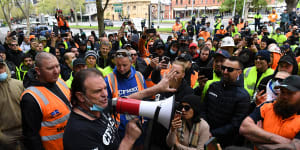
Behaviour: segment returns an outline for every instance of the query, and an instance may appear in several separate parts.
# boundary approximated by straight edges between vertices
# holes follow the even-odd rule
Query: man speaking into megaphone
[[[107,91],[107,87],[101,73],[95,69],[88,69],[78,72],[75,76],[71,88],[71,102],[73,106],[71,114],[64,132],[63,142],[65,150],[71,150],[100,149],[98,150],[107,149],[119,149],[130,150],[136,139],[141,135],[141,131],[137,124],[137,119],[131,120],[126,127],[125,137],[121,141],[118,135],[118,131],[116,125],[116,121],[112,117],[110,113],[104,110],[108,106]],[[175,71],[170,71],[158,84],[152,87],[128,96],[128,98],[135,99],[142,99],[156,94],[160,92],[173,92],[176,90],[169,87],[169,81],[173,78],[176,73]]]

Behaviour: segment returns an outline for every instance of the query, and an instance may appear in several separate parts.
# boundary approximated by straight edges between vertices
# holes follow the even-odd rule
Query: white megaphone
[[[175,109],[174,96],[173,96],[166,99],[165,100],[152,102],[133,99],[123,98],[113,98],[111,102],[111,104],[116,112],[123,114],[129,114],[139,116],[141,116],[156,120],[161,124],[167,129],[169,129],[171,120],[173,119],[173,117]]]

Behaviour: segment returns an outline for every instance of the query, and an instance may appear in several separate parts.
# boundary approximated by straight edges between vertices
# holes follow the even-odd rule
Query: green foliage
[[[46,14],[50,14],[54,15],[57,7],[58,7],[63,10],[63,14],[65,15],[69,15],[70,13],[70,9],[74,7],[75,7],[75,12],[81,11],[80,10],[80,5],[84,13],[84,5],[85,0],[43,0],[39,0],[39,2],[36,7],[37,7],[38,11],[38,14],[42,14],[40,13]],[[58,3],[56,2],[58,1]]]
[[[221,13],[222,12],[229,11],[233,11],[234,7],[234,4],[235,0],[225,0],[222,4],[220,8]],[[252,0],[251,7],[252,5],[254,9],[258,9],[265,8],[267,5],[267,1],[270,1],[268,0]],[[243,8],[244,0],[236,0],[236,12],[238,12],[240,16],[242,13]],[[247,2],[249,0],[245,1]]]

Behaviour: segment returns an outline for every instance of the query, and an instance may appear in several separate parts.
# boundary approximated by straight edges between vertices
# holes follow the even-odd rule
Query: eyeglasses
[[[137,56],[136,52],[135,54],[131,54],[131,56]]]
[[[181,111],[183,108],[185,111],[189,111],[191,107],[190,105],[180,105],[177,107],[178,108],[176,109]]]
[[[235,70],[241,70],[239,69],[225,66],[221,66],[221,68],[223,71],[227,70],[229,72],[233,72]]]

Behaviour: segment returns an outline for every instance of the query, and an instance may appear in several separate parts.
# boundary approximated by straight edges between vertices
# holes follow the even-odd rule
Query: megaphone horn
[[[116,112],[121,113],[129,114],[133,115],[146,117],[152,119],[156,119],[155,116],[158,112],[157,121],[161,124],[167,129],[169,129],[171,120],[172,120],[175,109],[174,96],[173,96],[164,100],[155,102],[145,101],[133,99],[123,98],[116,98],[112,99],[112,105],[115,109]],[[156,108],[160,107],[160,109]]]

